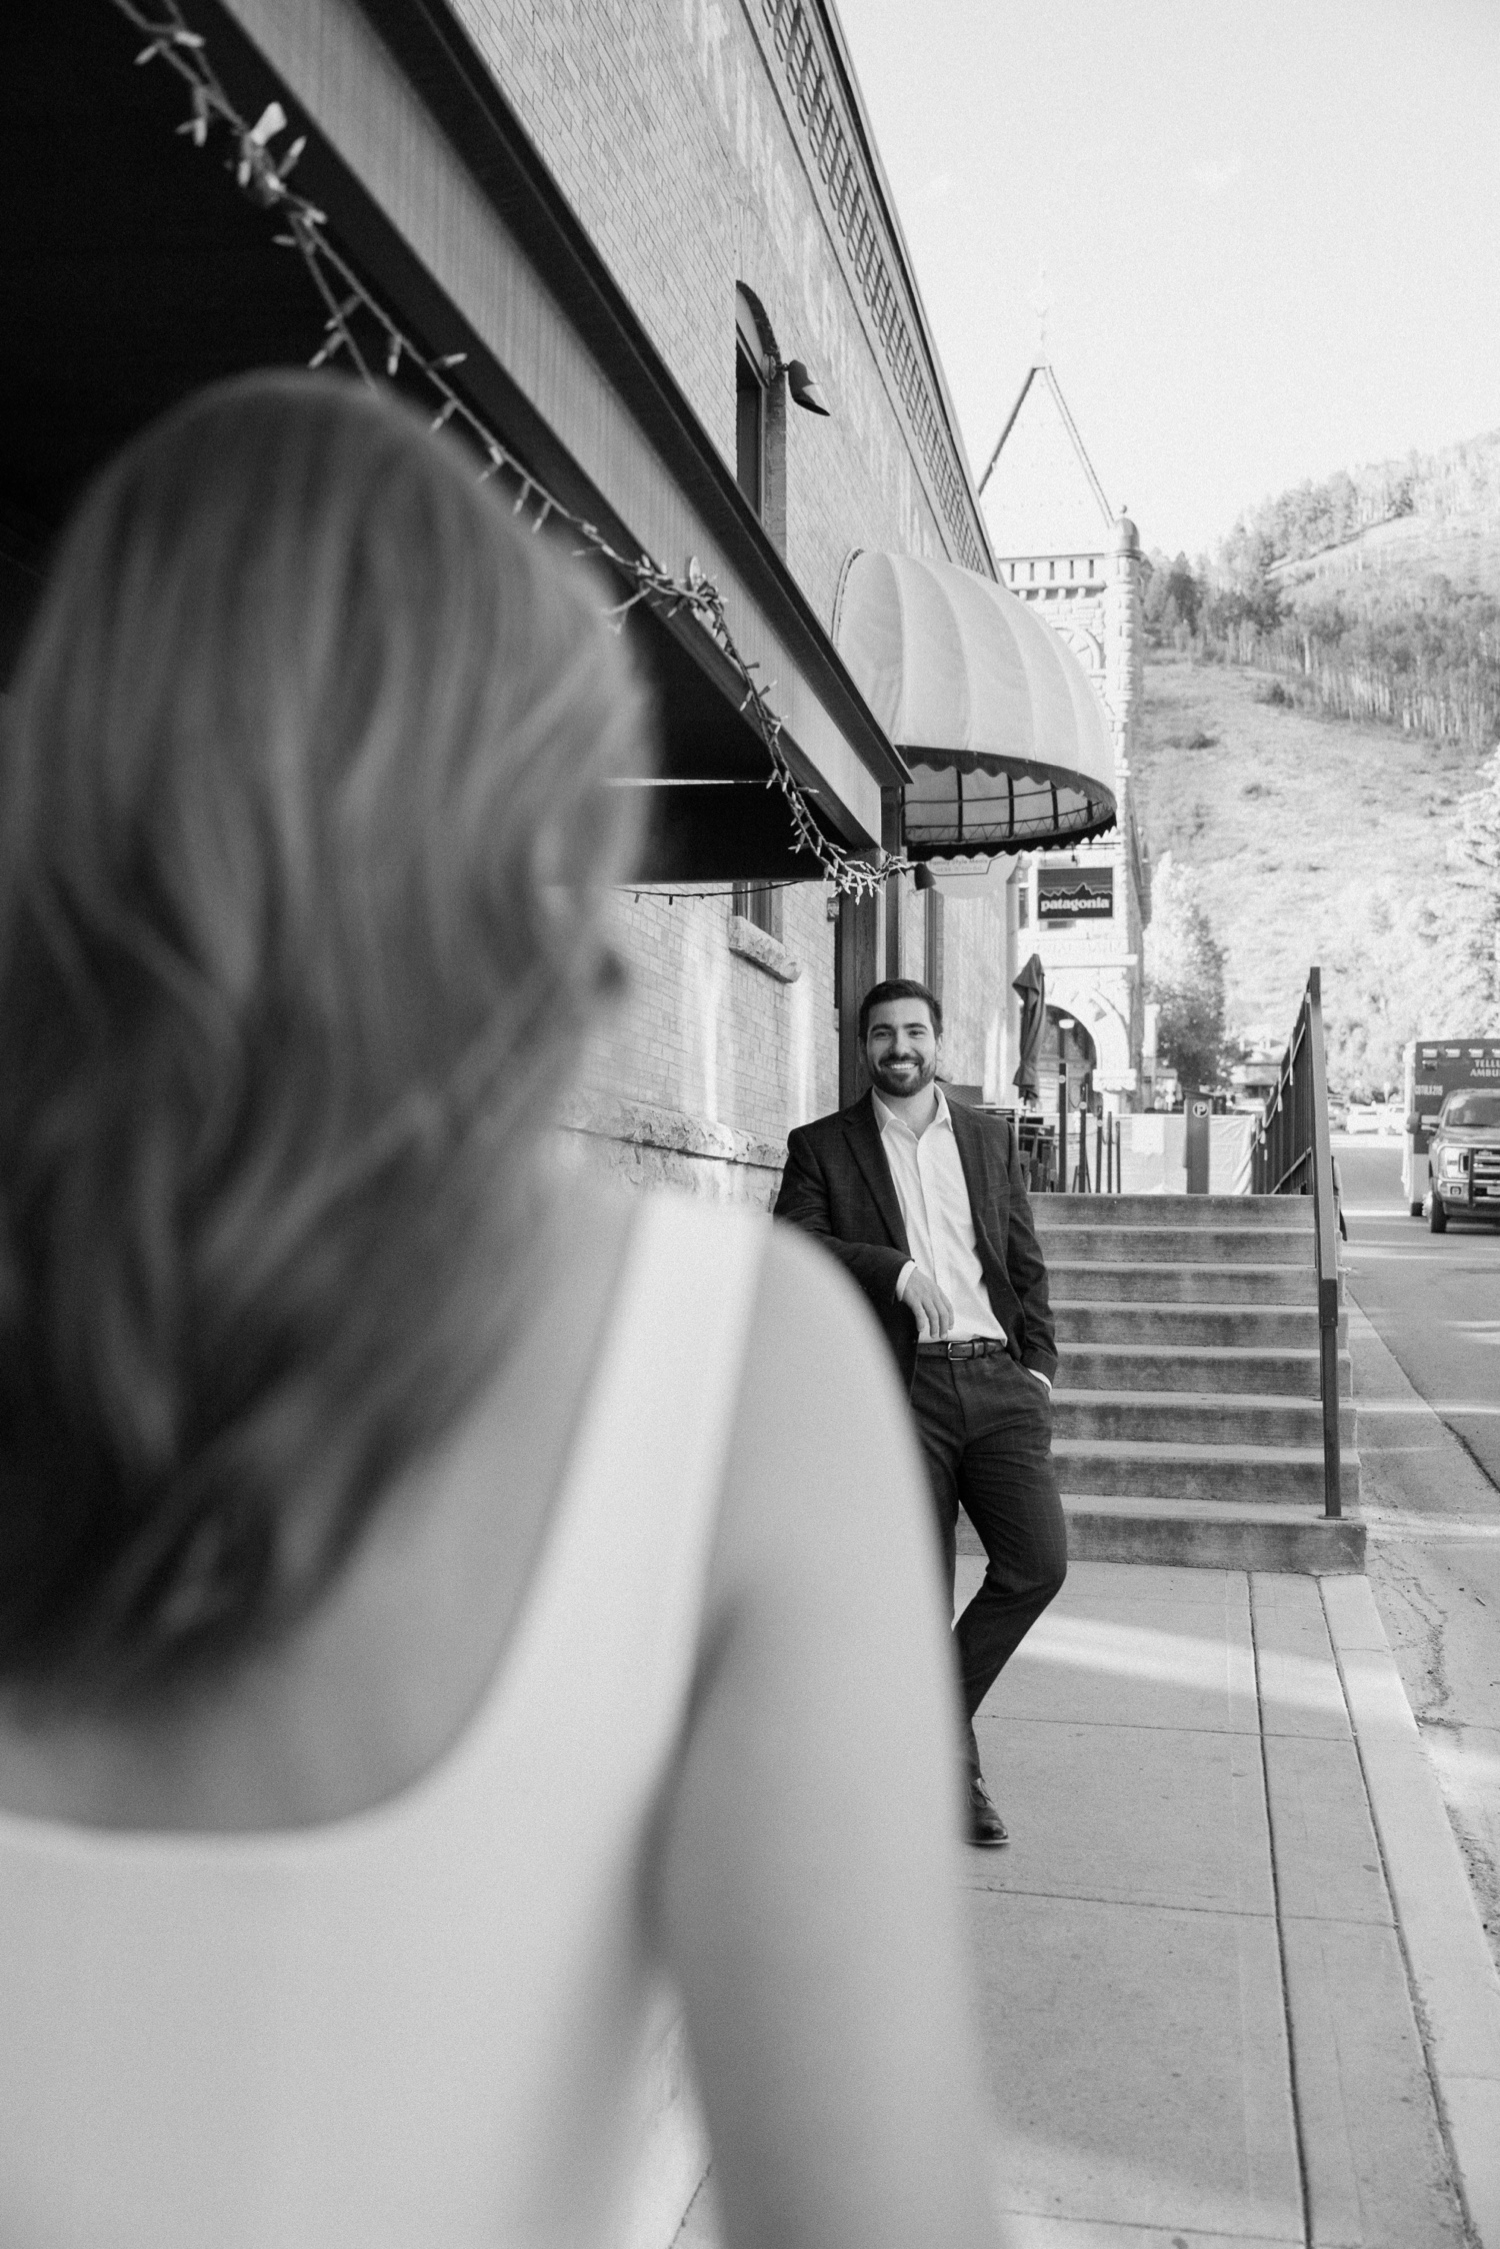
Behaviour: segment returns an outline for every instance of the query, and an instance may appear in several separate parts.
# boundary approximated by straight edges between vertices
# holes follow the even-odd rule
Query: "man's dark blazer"
[[[869,1092],[852,1106],[793,1130],[774,1214],[823,1239],[868,1295],[909,1385],[915,1369],[918,1334],[915,1315],[895,1297],[897,1282],[911,1255],[897,1194]],[[1014,1125],[950,1100],[949,1107],[975,1225],[976,1243],[989,1299],[1015,1358],[1051,1380],[1058,1358],[1045,1269],[1020,1168]]]

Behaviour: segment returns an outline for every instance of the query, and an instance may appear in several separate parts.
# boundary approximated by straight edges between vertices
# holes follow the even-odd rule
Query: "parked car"
[[[1381,1112],[1375,1103],[1352,1102],[1348,1105],[1345,1129],[1352,1134],[1374,1134],[1380,1129]]]
[[[1330,1100],[1328,1111],[1330,1132],[1340,1133],[1348,1129],[1349,1107],[1342,1101]]]
[[[1427,1212],[1432,1233],[1445,1232],[1450,1215],[1500,1222],[1500,1088],[1470,1087],[1451,1092],[1444,1098],[1429,1144],[1431,1179]]]

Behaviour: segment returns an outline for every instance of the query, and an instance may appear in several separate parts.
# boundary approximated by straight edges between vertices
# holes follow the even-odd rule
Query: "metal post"
[[[1068,1192],[1068,1111],[1066,1070],[1059,1078],[1058,1172],[1058,1188],[1060,1192]]]
[[[1339,1290],[1337,1216],[1333,1185],[1319,968],[1310,971],[1307,993],[1307,1091],[1309,1108],[1310,1146],[1318,1256],[1319,1336],[1326,1516],[1338,1519],[1342,1511],[1338,1378],[1338,1338]]]
[[[870,895],[857,900],[845,894],[839,901],[835,969],[839,1067],[840,1107],[847,1107],[859,1097],[864,1081],[858,1034],[858,1010],[864,994],[878,979],[876,964],[877,926],[876,900]]]
[[[884,978],[897,979],[903,974],[903,917],[904,903],[902,877],[899,873],[887,877],[884,896]],[[882,788],[882,846],[889,854],[900,855],[903,845],[903,793],[900,789]]]
[[[1337,1519],[1342,1514],[1338,1328],[1340,1287],[1336,1207],[1329,1128],[1320,969],[1314,965],[1273,1093],[1269,1096],[1258,1131],[1253,1163],[1254,1191],[1309,1195],[1313,1198],[1319,1333],[1319,1363],[1326,1516]]]
[[[1201,1090],[1185,1098],[1185,1143],[1186,1189],[1189,1194],[1207,1194],[1209,1187],[1211,1097]]]

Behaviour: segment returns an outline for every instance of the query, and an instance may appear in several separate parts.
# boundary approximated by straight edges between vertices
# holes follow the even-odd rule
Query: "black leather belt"
[[[952,1360],[962,1360],[1007,1354],[1008,1346],[998,1339],[981,1337],[955,1341],[920,1341],[917,1347],[919,1355],[942,1357]]]

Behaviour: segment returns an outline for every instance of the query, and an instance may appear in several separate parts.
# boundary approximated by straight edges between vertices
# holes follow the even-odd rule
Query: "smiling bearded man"
[[[984,1581],[953,1630],[962,1701],[970,1841],[982,1846],[1002,1845],[1008,1837],[983,1781],[972,1719],[1001,1669],[1065,1580],[1066,1531],[1051,1454],[1051,1385],[1057,1362],[1045,1267],[1022,1178],[1014,1125],[950,1102],[937,1081],[942,1031],[941,1005],[922,984],[901,978],[874,986],[860,1006],[860,1039],[873,1090],[852,1106],[792,1131],[775,1213],[823,1240],[869,1296],[901,1368],[927,1460],[951,1607],[959,1506],[972,1522],[988,1559]]]

